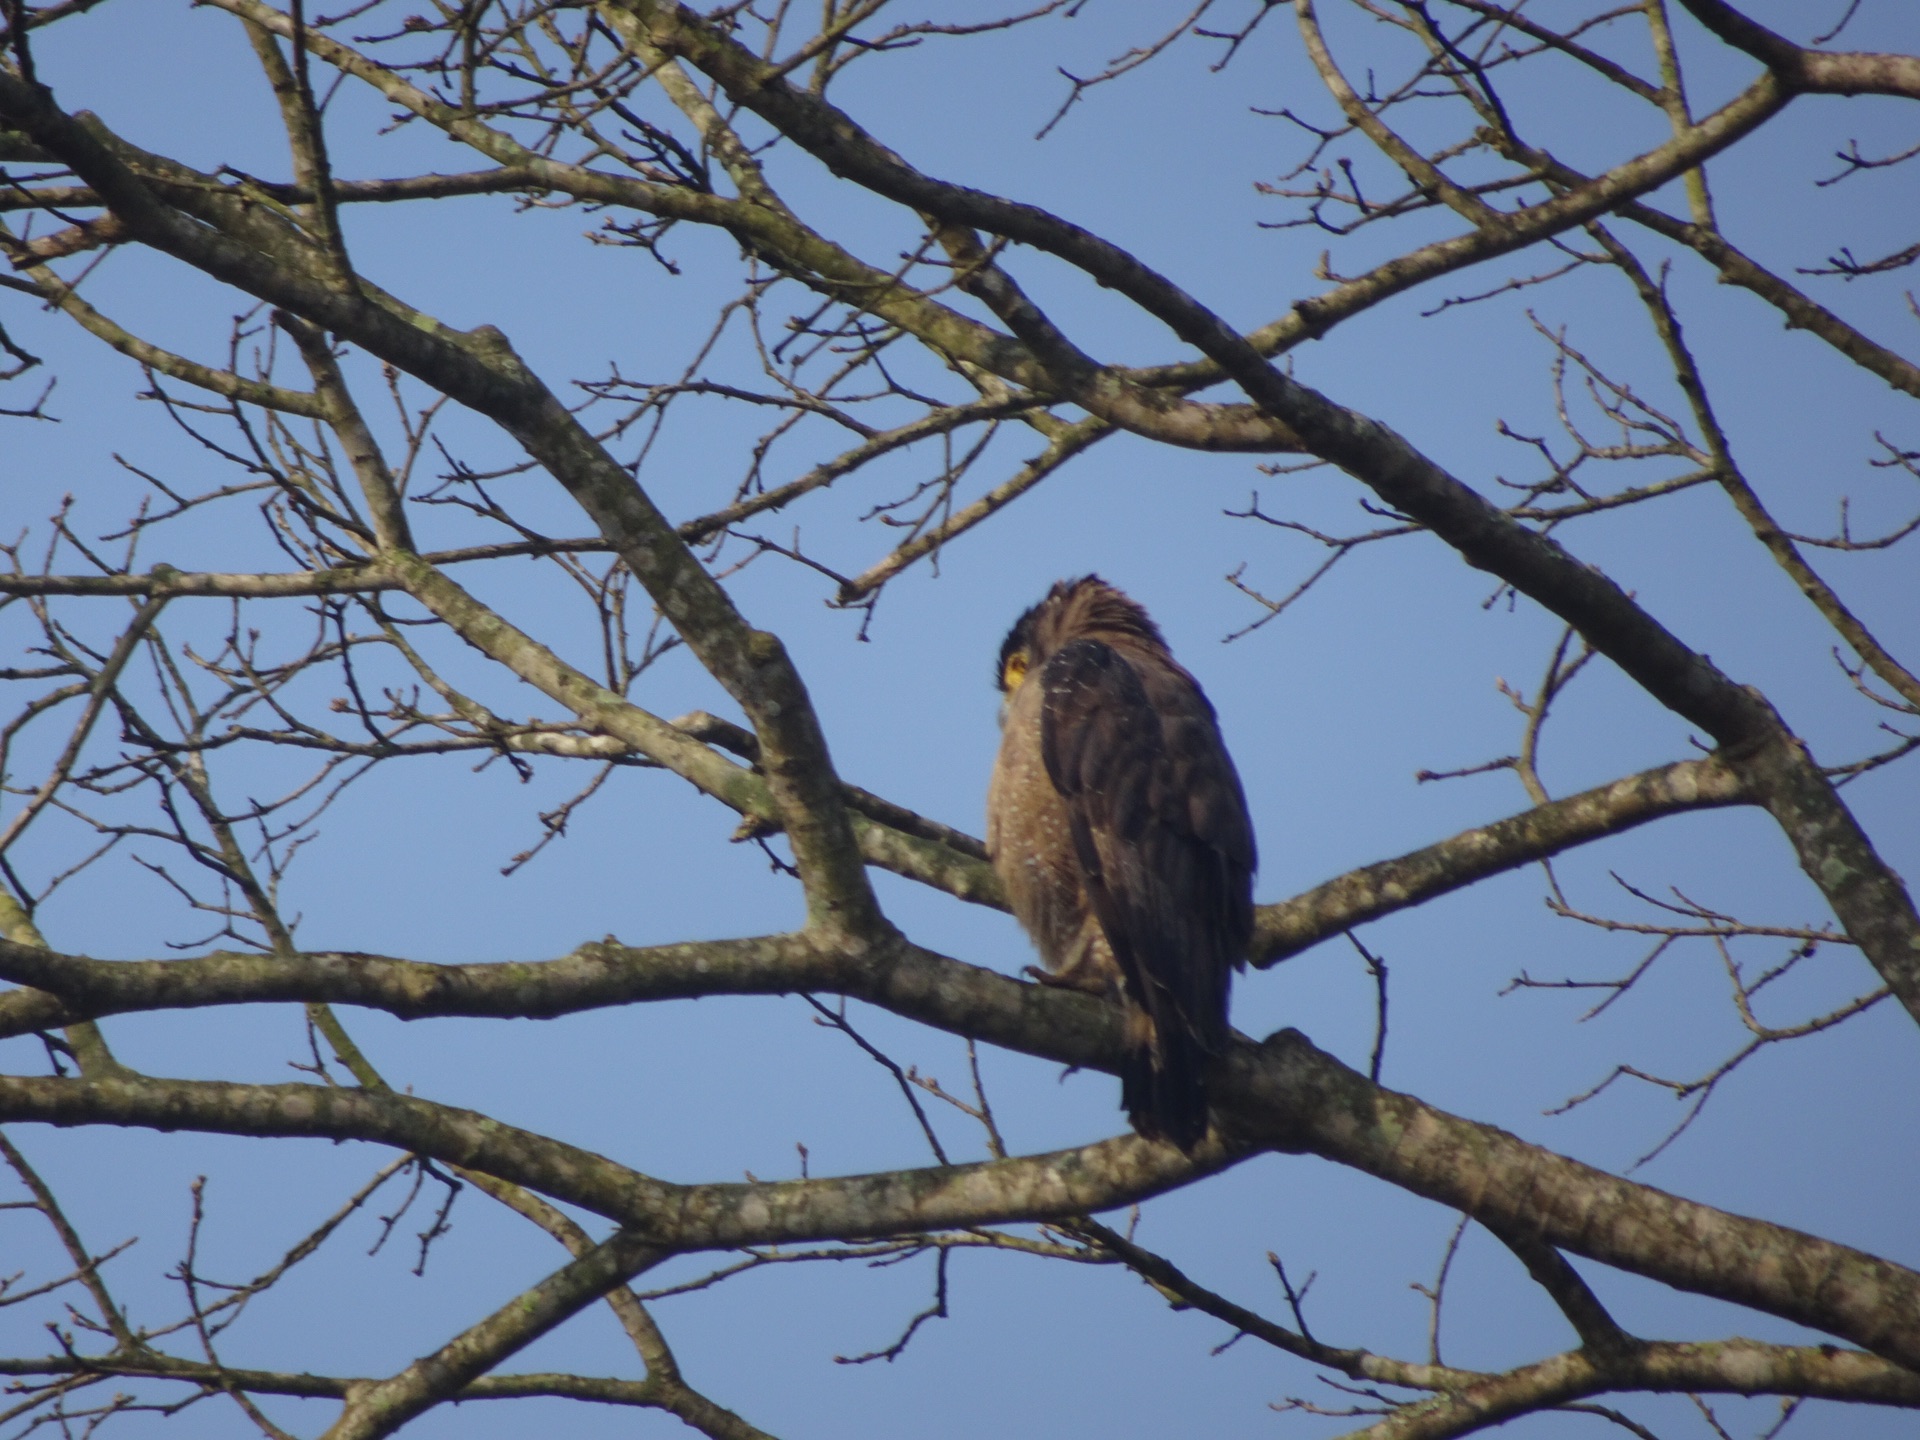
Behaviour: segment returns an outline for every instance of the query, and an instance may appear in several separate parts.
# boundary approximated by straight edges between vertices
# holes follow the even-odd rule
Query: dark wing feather
[[[1256,853],[1244,798],[1211,708],[1190,677],[1168,658],[1127,654],[1098,640],[1083,639],[1063,645],[1043,666],[1042,754],[1049,777],[1065,802],[1092,910],[1111,946],[1132,1003],[1152,1021],[1152,1036],[1123,1073],[1123,1097],[1138,1126],[1189,1148],[1206,1129],[1204,1073],[1208,1058],[1225,1048],[1230,971],[1244,962],[1251,929],[1251,879]]]

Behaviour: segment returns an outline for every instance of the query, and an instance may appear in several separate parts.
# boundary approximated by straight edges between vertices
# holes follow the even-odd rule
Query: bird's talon
[[[1071,970],[1058,972],[1048,971],[1038,966],[1028,965],[1023,972],[1037,983],[1051,988],[1072,991],[1104,998],[1110,994],[1111,988],[1103,978],[1080,971]]]

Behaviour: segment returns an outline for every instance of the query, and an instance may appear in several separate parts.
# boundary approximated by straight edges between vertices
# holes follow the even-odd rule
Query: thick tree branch
[[[1645,1342],[1625,1336],[1608,1320],[1581,1326],[1588,1343],[1580,1350],[1499,1374],[1403,1361],[1365,1351],[1339,1348],[1277,1325],[1196,1283],[1171,1263],[1105,1227],[1091,1222],[1068,1227],[1094,1238],[1169,1299],[1217,1318],[1241,1333],[1357,1380],[1427,1391],[1431,1397],[1355,1434],[1370,1437],[1419,1437],[1424,1440],[1463,1435],[1577,1398],[1614,1391],[1805,1395],[1837,1400],[1920,1408],[1920,1377],[1879,1357],[1827,1347],[1770,1345],[1743,1339],[1704,1343]],[[1554,1274],[1543,1282],[1564,1296],[1571,1270],[1549,1247],[1532,1246],[1537,1260],[1554,1266]],[[1598,1307],[1575,1275],[1571,1284],[1587,1303],[1569,1310],[1585,1316]]]
[[[1233,1162],[1248,1154],[1209,1144],[1192,1159],[1170,1146],[1130,1135],[1041,1156],[820,1180],[682,1186],[659,1181],[589,1151],[503,1124],[488,1116],[388,1092],[301,1085],[252,1085],[170,1080],[70,1080],[0,1077],[0,1122],[35,1121],[60,1125],[112,1124],[242,1135],[369,1140],[500,1177],[617,1221],[643,1243],[675,1250],[723,1249],[810,1239],[865,1237],[1019,1219],[1045,1219],[1105,1210],[1151,1196]]]
[[[1798,1396],[1912,1408],[1920,1401],[1920,1377],[1876,1357],[1825,1347],[1772,1345],[1738,1338],[1715,1342],[1641,1342],[1625,1353],[1608,1355],[1581,1349],[1505,1373],[1488,1375],[1458,1389],[1439,1393],[1345,1436],[1343,1440],[1448,1440],[1498,1426],[1519,1416],[1548,1410],[1586,1397],[1622,1391]]]
[[[45,265],[28,265],[27,272],[48,304],[66,314],[93,335],[132,360],[159,373],[235,401],[256,405],[281,413],[313,417],[320,413],[317,397],[199,363],[141,339],[102,314]]]
[[[185,960],[102,961],[52,952],[10,940],[0,940],[0,976],[16,984],[48,987],[76,1012],[99,1016],[138,1011],[280,1001],[320,1002],[373,1008],[407,1019],[457,1015],[543,1018],[641,1001],[725,994],[772,994],[834,989],[846,983],[849,966],[844,953],[797,934],[637,948],[594,942],[560,959],[530,963],[439,965],[365,954],[316,952],[281,957],[249,952],[220,952]],[[0,998],[6,1035],[42,1027],[39,998],[14,994]]]
[[[1825,52],[1803,48],[1757,23],[1722,0],[1680,0],[1697,21],[1721,39],[1753,56],[1794,90],[1845,95],[1881,94],[1920,99],[1920,58],[1896,54],[1855,52]]]
[[[349,1390],[343,1413],[325,1433],[322,1440],[380,1440],[442,1401],[452,1398],[492,1367],[619,1286],[667,1258],[671,1253],[624,1228],[426,1356],[390,1378]]]
[[[718,993],[763,993],[836,988],[851,981],[838,952],[792,935],[643,948],[589,945],[565,959],[532,965],[429,966],[365,955],[306,955],[289,965],[249,954],[212,955],[192,960],[101,962],[0,943],[0,978],[61,994],[0,997],[0,1034],[24,1034],[70,1017],[172,1007],[318,998],[379,1008],[404,1017],[432,1014],[547,1016],[620,1003]],[[1359,924],[1567,849],[1680,811],[1736,804],[1746,798],[1739,777],[1719,759],[1676,763],[1554,802],[1337,878],[1292,900],[1256,909],[1255,963],[1267,966]],[[860,831],[878,864],[883,828],[894,831],[887,853],[918,861],[888,867],[979,903],[1002,904],[971,838],[911,834],[926,825],[917,816],[887,813]],[[697,759],[681,773],[744,814],[765,815],[768,808],[747,792],[752,776],[734,766],[710,777]],[[689,717],[677,731],[712,738],[712,717]],[[852,792],[855,810],[868,811],[863,792]]]
[[[57,1376],[108,1376],[173,1380],[217,1390],[236,1389],[249,1394],[343,1400],[380,1382],[374,1379],[252,1369],[185,1360],[150,1352],[139,1357],[58,1355],[26,1360],[0,1359],[0,1374],[28,1377]],[[678,1392],[652,1375],[642,1380],[560,1373],[533,1373],[478,1376],[447,1398],[457,1401],[557,1398],[664,1410],[717,1440],[772,1440],[765,1432],[691,1391]]]
[[[675,1415],[713,1440],[773,1440],[769,1435],[688,1385],[676,1357],[647,1308],[628,1285],[615,1286],[605,1298],[646,1368],[646,1379],[639,1382],[572,1376],[519,1376],[478,1378],[456,1393],[457,1398],[508,1398],[515,1384],[529,1386],[528,1393],[550,1393],[658,1408]],[[462,1176],[558,1240],[575,1257],[584,1257],[596,1248],[589,1234],[567,1214],[527,1190],[471,1171],[462,1171]],[[550,1390],[532,1390],[533,1385],[559,1386]]]
[[[1625,778],[1468,831],[1409,854],[1352,871],[1288,901],[1257,907],[1252,957],[1254,964],[1267,967],[1360,923],[1413,906],[1492,876],[1674,813],[1752,802],[1741,775],[1719,758],[1680,762]]]
[[[1419,1408],[1437,1424],[1468,1428],[1366,1429],[1356,1433],[1371,1440],[1386,1436],[1439,1440],[1583,1396],[1634,1389],[1751,1395],[1802,1394],[1835,1401],[1913,1407],[1920,1405],[1920,1379],[1877,1357],[1831,1347],[1768,1345],[1743,1338],[1714,1342],[1646,1342],[1640,1352],[1624,1361],[1599,1362],[1579,1351],[1499,1376],[1451,1370],[1462,1382],[1458,1394],[1443,1393]],[[26,1360],[0,1360],[0,1373],[21,1376],[101,1375],[169,1379],[221,1388],[229,1384],[250,1394],[342,1399],[373,1380],[211,1365],[157,1355],[135,1358],[52,1355]],[[477,1377],[454,1395],[461,1401],[550,1397],[681,1411],[665,1402],[653,1377],[640,1381],[566,1374],[526,1373]],[[709,1435],[753,1437],[763,1434],[750,1426],[725,1429],[681,1415]]]
[[[1602,1172],[1374,1084],[1288,1030],[1257,1046],[1239,1045],[1222,1071],[1219,1103],[1226,1139],[1206,1142],[1196,1170],[1169,1147],[1128,1138],[1027,1160],[821,1181],[741,1186],[669,1186],[593,1154],[454,1109],[395,1095],[199,1082],[0,1080],[0,1118],[67,1124],[115,1123],[253,1134],[373,1139],[492,1174],[602,1214],[670,1248],[693,1249],[1084,1214],[1151,1194],[1263,1148],[1313,1152],[1473,1216],[1489,1228],[1821,1329],[1920,1370],[1920,1274],[1801,1232],[1713,1209]],[[1124,1042],[1119,1014],[1091,997],[1023,983],[906,946],[877,968],[854,955],[839,981],[816,984],[782,962],[832,967],[831,955],[780,952],[816,942],[798,936],[757,953],[743,946],[736,974],[721,973],[696,946],[641,953],[664,968],[679,964],[678,993],[818,988],[848,994],[942,1029],[1071,1064],[1117,1070]],[[490,996],[484,967],[437,967],[350,957],[308,957],[279,962],[317,990],[374,997],[382,983],[405,980],[407,994],[440,993],[436,1013],[490,1013],[523,972],[507,966]],[[582,991],[601,984],[622,957],[608,947],[589,947],[557,965]],[[228,956],[173,964],[217,972]],[[33,960],[8,946],[9,967]],[[262,975],[248,997],[268,995]]]
[[[1471,1216],[1497,1234],[1525,1235],[1556,1248],[1833,1333],[1909,1369],[1920,1370],[1920,1274],[1801,1232],[1727,1214],[1550,1154],[1494,1127],[1462,1121],[1412,1098],[1374,1085],[1289,1030],[1269,1039],[1245,1070],[1236,1063],[1231,1097],[1281,1129],[1275,1143],[1347,1164]]]
[[[358,562],[308,572],[258,573],[185,572],[163,562],[144,573],[93,575],[58,575],[0,574],[0,594],[28,596],[76,595],[109,596],[220,597],[246,599],[368,593],[403,589],[399,578]]]
[[[761,993],[838,988],[851,980],[840,953],[795,935],[632,949],[590,944],[566,959],[527,965],[431,966],[373,956],[309,954],[290,965],[249,954],[212,955],[191,960],[101,962],[0,942],[0,978],[60,994],[0,997],[0,1034],[25,1034],[74,1013],[99,1016],[136,1010],[316,998],[383,1009],[400,1016],[439,1015],[549,1016],[608,1005],[727,992]],[[1746,797],[1738,774],[1711,757],[1644,772],[1452,837],[1421,850],[1348,873],[1289,901],[1256,908],[1255,964],[1270,965],[1361,923],[1671,813],[1741,803]],[[983,866],[971,837],[913,836],[920,817],[888,813],[881,821],[903,838],[891,847],[904,852],[907,839],[931,842],[910,853],[947,860],[898,871],[982,903],[1002,904],[997,893],[957,884],[962,866]],[[730,765],[716,778],[698,763],[685,765],[686,776],[747,815],[766,813],[743,788],[752,776]],[[687,717],[675,731],[713,739],[712,717]],[[861,831],[877,841],[880,822]],[[854,791],[856,810],[873,809]],[[734,745],[752,737],[736,731]]]

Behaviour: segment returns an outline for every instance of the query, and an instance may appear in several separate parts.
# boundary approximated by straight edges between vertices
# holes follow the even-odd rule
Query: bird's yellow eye
[[[1002,674],[1002,689],[1010,693],[1019,687],[1027,672],[1030,657],[1025,650],[1016,650],[1007,657],[1004,663]]]

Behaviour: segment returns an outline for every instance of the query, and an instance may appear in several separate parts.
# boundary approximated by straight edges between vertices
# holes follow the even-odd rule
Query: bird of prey
[[[1123,1104],[1136,1131],[1191,1151],[1208,1129],[1206,1067],[1225,1048],[1230,974],[1244,963],[1251,932],[1255,839],[1240,781],[1220,735],[1213,708],[1140,605],[1095,575],[1056,583],[1043,600],[1020,617],[1002,644],[996,681],[1004,694],[1001,743],[989,790],[987,846],[1014,912],[1047,964],[1041,980],[1118,999],[1126,1014],[1126,1052],[1121,1071]]]

